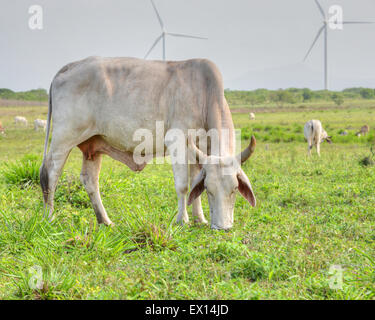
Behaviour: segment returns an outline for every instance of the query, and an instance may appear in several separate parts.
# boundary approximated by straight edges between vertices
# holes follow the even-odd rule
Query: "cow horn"
[[[188,137],[188,145],[192,152],[193,151],[195,154],[196,160],[198,164],[202,164],[201,161],[204,161],[205,164],[207,157],[207,155],[202,152],[196,145],[194,141],[194,140],[190,134]]]
[[[238,161],[242,164],[249,159],[253,152],[254,152],[256,145],[256,140],[254,136],[253,137],[252,135],[251,140],[247,148],[242,151],[237,157]]]

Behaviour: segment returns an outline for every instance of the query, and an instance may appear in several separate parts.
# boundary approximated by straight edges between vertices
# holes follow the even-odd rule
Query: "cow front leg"
[[[207,224],[208,222],[205,218],[202,207],[201,202],[201,197],[199,196],[193,201],[192,206],[192,213],[193,217],[198,223],[202,223]],[[199,174],[200,170],[200,169],[198,164],[190,164],[190,185],[191,187],[195,177]]]
[[[186,200],[188,189],[188,164],[173,164],[173,171],[176,191],[178,199],[178,208],[177,223],[182,224],[189,222],[187,211],[187,200]]]
[[[320,157],[320,143],[317,143],[316,147],[318,156]]]
[[[112,221],[110,220],[102,203],[99,190],[99,175],[101,167],[102,158],[102,154],[95,154],[90,160],[86,159],[85,153],[83,155],[83,160],[81,173],[80,175],[80,179],[84,186],[88,194],[90,199],[99,224],[111,225]]]

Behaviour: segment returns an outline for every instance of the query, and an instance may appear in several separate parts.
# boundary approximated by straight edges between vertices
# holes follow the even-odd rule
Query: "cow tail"
[[[42,165],[40,169],[40,174],[39,172],[41,188],[43,192],[44,202],[47,203],[48,196],[49,190],[49,183],[48,170],[46,164],[47,148],[48,150],[49,134],[51,125],[52,107],[52,84],[51,84],[49,92],[49,100],[48,109],[47,124],[45,141]]]
[[[49,95],[49,102],[48,109],[47,124],[45,142],[44,147],[43,160],[43,164],[45,161],[47,152],[49,137],[49,133],[51,124],[52,108],[52,83],[50,88]]]

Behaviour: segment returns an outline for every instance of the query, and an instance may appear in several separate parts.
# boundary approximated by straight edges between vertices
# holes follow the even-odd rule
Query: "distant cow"
[[[320,143],[324,141],[325,139],[328,143],[332,143],[331,138],[323,128],[321,122],[318,120],[311,120],[307,122],[306,123],[304,127],[304,135],[307,140],[308,144],[308,154],[311,155],[311,150],[313,147],[313,145],[315,145],[317,150],[318,155],[320,156]]]
[[[46,120],[38,119],[37,118],[34,122],[34,127],[35,131],[38,131],[39,128],[43,128],[44,132],[46,130],[47,122]]]
[[[255,114],[251,112],[249,114],[249,119],[251,120],[255,120]]]
[[[5,133],[5,131],[2,125],[1,120],[0,123],[0,134],[4,135]]]
[[[27,126],[28,122],[26,118],[25,117],[17,116],[14,118],[15,124],[16,126],[19,123],[24,125]]]
[[[359,137],[362,135],[366,135],[370,130],[370,129],[368,125],[365,125],[361,127],[360,131],[355,134]]]

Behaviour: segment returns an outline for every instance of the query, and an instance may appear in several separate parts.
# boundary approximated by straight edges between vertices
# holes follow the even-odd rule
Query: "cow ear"
[[[205,188],[204,186],[204,182],[206,175],[204,168],[201,169],[201,170],[194,180],[192,185],[188,200],[188,205],[191,205],[194,200],[201,195]]]
[[[238,189],[240,193],[251,205],[251,206],[255,207],[256,203],[256,199],[253,192],[250,182],[248,178],[242,169],[241,168],[237,176],[238,182]]]

